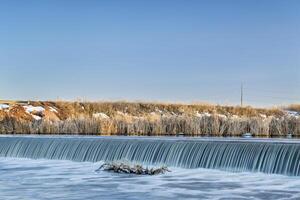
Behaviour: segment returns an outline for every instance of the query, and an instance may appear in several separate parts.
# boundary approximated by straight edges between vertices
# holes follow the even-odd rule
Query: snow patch
[[[199,118],[206,117],[210,117],[211,115],[211,114],[206,112],[202,113],[200,113],[197,111],[195,115],[197,117],[201,117]]]
[[[35,120],[41,120],[42,118],[42,117],[37,115],[42,114],[43,114],[45,110],[44,108],[40,106],[35,106],[29,105],[27,106],[23,106],[24,110],[25,108],[26,113],[30,114]]]
[[[155,111],[159,113],[162,113],[163,111],[157,108],[155,108]]]
[[[133,116],[133,119],[140,120],[144,120],[146,118],[138,116]]]
[[[42,113],[46,110],[44,108],[40,106],[35,106],[30,105],[26,106],[23,106],[26,112],[30,114],[30,113],[34,112],[41,113]]]
[[[42,117],[35,115],[32,114],[31,116],[36,120],[37,120],[37,121],[42,119]]]
[[[264,114],[259,114],[260,117],[265,119],[266,118],[268,117]]]
[[[127,116],[129,114],[119,111],[117,111],[118,116],[119,115],[122,115]]]
[[[5,104],[0,104],[0,110],[9,109],[9,105]]]
[[[94,113],[93,116],[93,118],[108,119],[110,118],[110,117],[104,113]]]
[[[172,111],[171,114],[172,115],[178,115],[176,113]]]
[[[58,113],[57,109],[50,106],[49,108],[51,112],[53,112]]]
[[[225,118],[223,119],[227,118],[227,116],[222,114],[218,114],[217,116],[221,118]]]
[[[292,117],[299,118],[300,117],[300,113],[295,111],[288,111],[290,110],[286,111],[286,115],[290,116],[288,117]]]
[[[229,118],[233,119],[237,119],[235,120],[242,118],[237,115],[233,115]]]

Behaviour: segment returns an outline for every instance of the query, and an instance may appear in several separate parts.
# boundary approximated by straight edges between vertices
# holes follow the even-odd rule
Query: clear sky
[[[12,99],[53,100],[57,99],[74,100],[78,98],[89,100],[134,100],[188,102],[206,102],[228,104],[239,104],[240,84],[244,82],[245,103],[258,106],[300,102],[300,1],[296,0],[226,0],[209,0],[205,1],[197,0],[159,0],[143,1],[119,0],[96,1],[62,0],[34,0],[20,1],[9,0],[0,2],[0,99]]]

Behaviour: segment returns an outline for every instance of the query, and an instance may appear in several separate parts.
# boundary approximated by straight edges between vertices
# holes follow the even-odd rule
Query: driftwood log
[[[99,169],[96,171],[100,171],[100,170],[118,173],[132,174],[143,175],[154,175],[163,174],[170,171],[167,167],[153,168],[144,168],[140,165],[135,165],[133,166],[127,165],[123,163],[118,164],[116,163],[106,163],[102,165],[101,165]]]

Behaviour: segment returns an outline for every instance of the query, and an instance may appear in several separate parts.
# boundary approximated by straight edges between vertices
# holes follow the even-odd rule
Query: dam
[[[156,138],[136,137],[75,137],[53,136],[46,137],[32,136],[0,136],[0,157],[26,158],[35,159],[64,160],[79,162],[120,161],[125,161],[139,163],[145,165],[156,165],[189,169],[203,168],[206,169],[214,169],[233,172],[260,172],[268,174],[276,174],[292,176],[300,176],[300,142],[296,140],[272,139],[244,139],[200,138],[176,138],[160,137]]]

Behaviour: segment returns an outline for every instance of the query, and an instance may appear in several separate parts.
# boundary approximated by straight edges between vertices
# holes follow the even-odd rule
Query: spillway
[[[300,176],[300,143],[296,142],[288,142],[280,141],[272,142],[261,140],[245,140],[199,139],[180,139],[150,138],[101,137],[17,137],[0,137],[0,157],[16,157],[36,159],[70,160],[80,162],[116,161],[123,160],[141,163],[147,165],[164,165],[173,167],[190,168],[200,168],[217,169],[238,172],[242,171],[257,172],[295,176]]]

